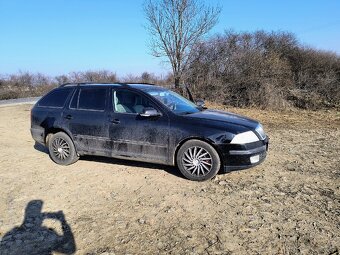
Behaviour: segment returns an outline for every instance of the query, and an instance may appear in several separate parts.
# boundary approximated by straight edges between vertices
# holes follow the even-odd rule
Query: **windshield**
[[[145,91],[149,94],[165,105],[167,107],[173,112],[177,114],[188,114],[195,113],[200,111],[200,108],[198,107],[192,102],[172,91],[168,90],[162,90],[158,89],[160,90],[155,90]]]

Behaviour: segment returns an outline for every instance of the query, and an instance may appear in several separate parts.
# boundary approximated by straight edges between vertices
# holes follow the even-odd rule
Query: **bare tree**
[[[144,7],[144,11],[148,22],[147,29],[151,36],[150,44],[151,54],[157,57],[167,57],[171,65],[173,71],[175,86],[179,86],[183,73],[188,62],[188,57],[193,46],[208,33],[217,22],[221,9],[220,7],[212,7],[204,5],[200,0],[146,0]]]

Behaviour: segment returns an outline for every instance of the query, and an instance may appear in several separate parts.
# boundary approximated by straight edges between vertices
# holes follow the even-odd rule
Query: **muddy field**
[[[0,107],[0,254],[46,254],[50,251],[70,254],[74,252],[78,254],[340,254],[340,113],[335,111],[286,111],[281,113],[267,111],[236,109],[228,110],[256,118],[262,122],[271,139],[268,158],[263,164],[250,170],[221,174],[211,181],[200,183],[188,181],[173,167],[94,157],[83,158],[75,164],[67,167],[58,166],[51,161],[43,147],[35,145],[29,133],[30,117],[30,105]]]

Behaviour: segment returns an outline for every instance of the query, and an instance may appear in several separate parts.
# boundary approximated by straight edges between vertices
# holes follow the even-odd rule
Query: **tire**
[[[197,181],[203,181],[208,180],[215,176],[219,172],[221,165],[221,161],[219,156],[216,150],[209,144],[203,141],[199,140],[189,140],[182,145],[178,151],[176,160],[178,168],[184,176],[190,180]]]
[[[69,136],[63,132],[58,132],[58,133],[51,135],[49,139],[48,140],[48,146],[50,158],[56,163],[62,165],[69,165],[75,163],[79,158],[79,156],[77,155],[75,147],[73,142]]]

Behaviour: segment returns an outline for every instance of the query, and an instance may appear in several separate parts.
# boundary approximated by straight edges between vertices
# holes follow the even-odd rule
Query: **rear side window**
[[[62,108],[64,105],[73,88],[61,88],[52,91],[45,96],[39,101],[38,106],[47,107],[51,107]]]
[[[78,105],[78,109],[91,110],[97,110],[102,111],[100,110],[105,110],[106,100],[106,88],[81,88],[79,94]]]

